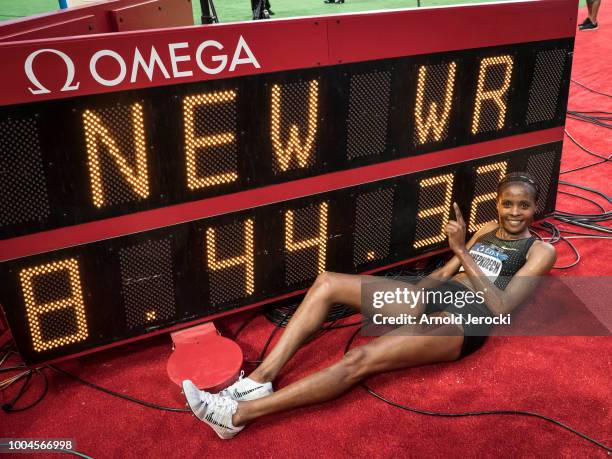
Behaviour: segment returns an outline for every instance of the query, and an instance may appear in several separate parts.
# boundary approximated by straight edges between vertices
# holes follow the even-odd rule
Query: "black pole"
[[[216,23],[219,23],[219,21],[215,7],[214,2],[214,0],[209,0],[210,9],[212,14],[213,21]]]
[[[214,0],[200,0],[201,10],[202,13],[201,18],[201,24],[210,24],[219,23],[213,3],[212,7],[212,13],[211,10],[211,4]]]

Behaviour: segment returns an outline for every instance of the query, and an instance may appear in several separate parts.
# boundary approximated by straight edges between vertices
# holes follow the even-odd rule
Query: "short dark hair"
[[[499,183],[497,188],[497,192],[498,196],[507,186],[517,183],[523,183],[529,185],[533,189],[534,195],[534,200],[537,201],[539,194],[539,187],[536,181],[533,176],[526,172],[513,172],[504,176]]]

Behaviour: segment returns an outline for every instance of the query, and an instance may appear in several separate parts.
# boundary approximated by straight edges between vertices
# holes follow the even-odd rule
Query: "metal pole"
[[[210,24],[214,23],[216,18],[212,15],[211,16],[211,11],[209,1],[207,0],[200,0],[201,10],[201,23],[204,24]]]

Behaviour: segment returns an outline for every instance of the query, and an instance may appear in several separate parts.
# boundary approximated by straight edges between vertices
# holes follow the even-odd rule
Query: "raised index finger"
[[[453,206],[455,214],[455,218],[458,223],[463,224],[465,223],[462,214],[458,205],[455,201],[453,204]]]

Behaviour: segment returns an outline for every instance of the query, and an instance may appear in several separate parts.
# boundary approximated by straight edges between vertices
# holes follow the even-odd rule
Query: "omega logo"
[[[129,69],[129,84],[133,84],[146,79],[151,83],[156,75],[165,79],[193,77],[193,60],[202,74],[213,75],[223,72],[227,68],[228,72],[234,72],[239,65],[251,65],[257,69],[262,68],[244,38],[240,36],[231,56],[220,52],[206,57],[207,51],[212,48],[221,52],[225,47],[216,40],[206,40],[199,44],[194,53],[190,51],[190,44],[186,42],[168,44],[169,63],[164,61],[155,47],[151,46],[149,52],[142,52],[138,47],[134,47],[131,58],[127,58],[116,51],[105,49],[95,51],[90,57],[88,68],[90,77],[99,84],[106,87],[114,87],[127,81]],[[27,87],[32,94],[48,94],[53,91],[42,84],[35,73],[33,67],[34,61],[40,54],[47,53],[55,54],[63,60],[66,71],[66,80],[60,92],[79,90],[80,81],[75,82],[76,72],[75,63],[69,55],[57,49],[46,48],[33,51],[25,61],[24,68],[26,75],[33,87]],[[119,66],[113,77],[107,78],[100,75],[99,64],[103,60],[112,60]]]
[[[70,57],[61,51],[53,49],[40,49],[30,54],[25,61],[25,71],[27,76],[30,81],[37,89],[28,88],[32,94],[46,94],[52,92],[40,83],[33,70],[33,63],[35,58],[39,55],[46,52],[55,54],[62,58],[66,66],[67,73],[66,74],[66,82],[60,91],[69,91],[78,90],[80,83],[73,84],[75,73],[75,68],[74,63]]]

